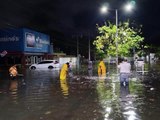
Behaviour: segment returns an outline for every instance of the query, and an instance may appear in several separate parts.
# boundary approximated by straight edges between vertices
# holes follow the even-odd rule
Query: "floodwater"
[[[26,70],[23,72],[24,76],[20,76],[17,80],[9,80],[8,76],[7,71],[1,71],[0,78],[0,120],[158,120],[160,116],[160,73],[158,64],[150,67],[149,71],[143,74],[134,72],[131,76],[129,86],[120,86],[118,76],[114,71],[116,71],[115,69],[110,71],[107,75],[107,79],[99,78],[97,77],[96,72],[87,72],[84,70],[77,75],[73,72],[73,76],[64,81],[59,81],[59,71],[51,70]]]

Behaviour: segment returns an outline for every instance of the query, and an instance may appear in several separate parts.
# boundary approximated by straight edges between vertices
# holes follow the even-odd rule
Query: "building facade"
[[[13,29],[1,30],[0,33],[0,52],[5,51],[3,50],[7,51],[7,55],[3,56],[5,57],[0,57],[0,64],[5,65],[16,64],[20,64],[25,67],[26,66],[31,64],[36,63],[44,59],[47,59],[53,52],[53,47],[50,43],[50,39],[49,35],[48,35],[25,28],[20,28],[22,29]]]

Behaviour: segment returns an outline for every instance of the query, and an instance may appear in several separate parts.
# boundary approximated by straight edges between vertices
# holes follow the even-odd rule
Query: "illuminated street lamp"
[[[118,35],[118,9],[109,9],[108,6],[104,5],[100,8],[100,10],[102,14],[106,14],[109,10],[114,10],[115,11],[116,19],[116,36],[115,34],[116,42],[116,60],[117,58],[116,62],[117,66],[118,64],[118,43],[117,39]],[[124,11],[129,12],[131,12],[133,9],[135,4],[136,3],[132,1],[130,2],[129,2],[123,6],[124,10]]]

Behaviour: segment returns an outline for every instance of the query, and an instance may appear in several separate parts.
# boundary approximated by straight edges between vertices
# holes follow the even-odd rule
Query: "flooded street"
[[[115,69],[110,71],[107,75],[108,75],[107,79],[101,79],[97,77],[96,69],[92,74],[89,70],[89,75],[93,76],[88,76],[88,72],[84,70],[77,75],[73,74],[73,76],[62,82],[59,81],[59,71],[49,70],[28,70],[24,71],[24,77],[20,76],[17,80],[10,81],[6,71],[2,71],[0,77],[0,120],[158,120],[160,116],[159,112],[160,110],[160,69],[159,65],[154,65],[150,67],[149,72],[142,74],[136,73],[134,70],[130,80],[129,86],[120,86],[119,81],[118,75],[114,73]]]

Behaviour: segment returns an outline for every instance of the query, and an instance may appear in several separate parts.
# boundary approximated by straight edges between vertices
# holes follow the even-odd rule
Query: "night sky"
[[[24,27],[48,34],[50,35],[53,42],[55,48],[58,48],[69,53],[70,54],[75,53],[76,49],[76,43],[77,35],[80,42],[80,47],[84,47],[87,51],[87,42],[89,38],[94,39],[96,28],[96,24],[103,24],[105,20],[110,20],[115,21],[115,13],[111,12],[107,15],[103,16],[100,14],[99,9],[103,3],[108,3],[112,9],[120,9],[123,4],[125,4],[126,0],[56,0],[14,0],[1,0],[0,7],[0,29],[7,28],[11,28],[11,29]],[[138,25],[143,25],[142,31],[144,36],[147,43],[151,43],[160,44],[160,12],[159,14],[160,8],[160,2],[157,0],[135,0],[136,4],[136,8],[131,12],[133,13],[125,15],[123,11],[119,10],[118,13],[119,17],[119,21],[123,21],[125,19],[129,19],[134,22]]]

